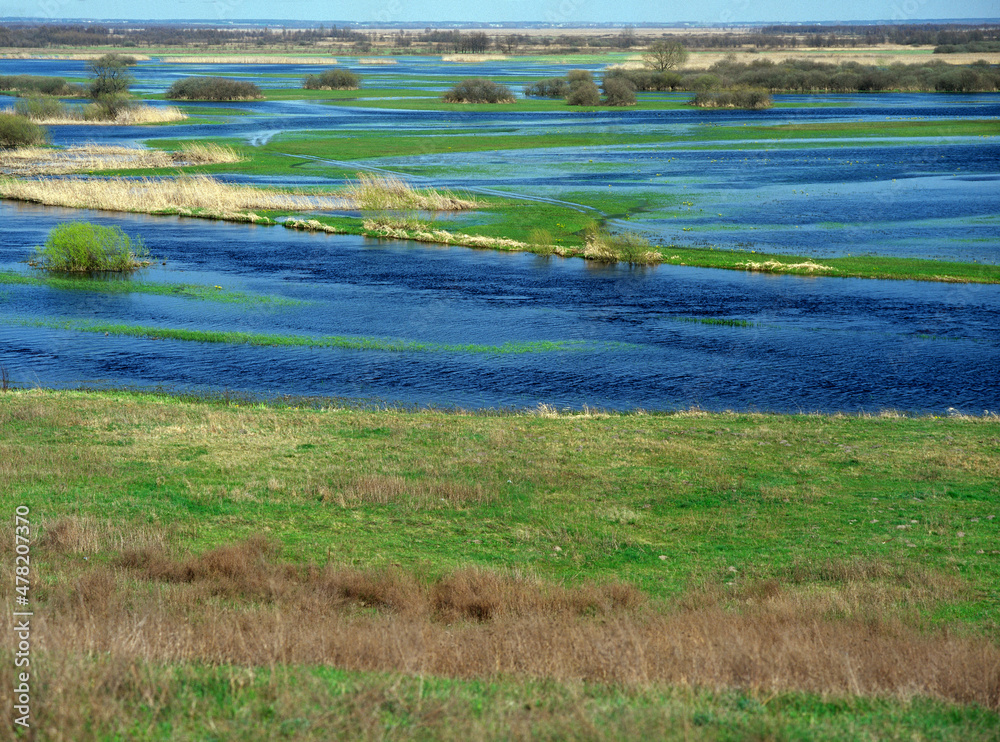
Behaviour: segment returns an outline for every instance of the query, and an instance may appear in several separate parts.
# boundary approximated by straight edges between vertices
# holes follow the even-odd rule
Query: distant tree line
[[[1000,24],[970,24],[798,25],[775,25],[739,30],[672,34],[662,37],[643,36],[630,26],[600,34],[567,34],[555,30],[550,34],[529,34],[507,31],[490,34],[485,32],[427,28],[422,31],[392,30],[361,30],[333,25],[310,29],[262,28],[212,28],[154,24],[139,28],[114,25],[31,24],[13,23],[0,26],[0,47],[108,46],[123,47],[182,45],[225,48],[275,45],[304,47],[337,46],[363,53],[377,46],[419,53],[481,53],[493,51],[509,54],[520,52],[545,53],[583,52],[598,49],[640,49],[657,40],[670,39],[689,49],[710,50],[815,47],[856,47],[882,44],[923,45],[952,48],[1000,41]],[[968,46],[972,52],[982,47]]]
[[[676,70],[660,72],[650,69],[609,68],[605,73],[605,81],[610,77],[626,79],[639,91],[685,91],[704,92],[737,89],[757,89],[771,93],[840,93],[893,91],[990,92],[1000,89],[1000,68],[984,63],[960,66],[933,61],[920,65],[894,64],[882,67],[851,62],[833,64],[793,58],[780,63],[762,59],[744,63],[728,58],[716,63],[707,70],[681,72]],[[531,86],[525,93],[531,95],[547,95]]]

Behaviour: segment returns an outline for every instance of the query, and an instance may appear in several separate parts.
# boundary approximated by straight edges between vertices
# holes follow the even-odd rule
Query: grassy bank
[[[0,393],[0,499],[8,513],[27,505],[32,525],[32,593],[41,683],[33,700],[42,734],[53,739],[168,738],[213,724],[214,732],[248,738],[261,729],[318,739],[331,726],[362,738],[451,738],[460,733],[491,737],[514,722],[526,737],[572,738],[567,723],[587,723],[585,738],[631,739],[644,729],[685,729],[695,739],[838,734],[987,740],[997,731],[1000,675],[997,483],[1000,479],[1000,422],[995,418],[928,418],[686,413],[625,415],[532,413],[498,415],[228,404],[132,393],[30,391]],[[13,521],[4,545],[4,598],[12,600]]]

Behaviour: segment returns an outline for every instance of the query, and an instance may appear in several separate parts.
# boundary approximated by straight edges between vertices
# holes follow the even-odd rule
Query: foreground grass
[[[721,414],[466,414],[209,402],[143,394],[24,390],[0,394],[0,501],[7,512],[27,505],[32,522],[33,718],[44,739],[301,738],[493,739],[780,738],[994,739],[998,725],[1000,667],[996,497],[1000,480],[1000,423],[996,418]],[[13,524],[1,542],[4,600],[13,600]]]
[[[45,739],[229,737],[456,739],[630,739],[651,735],[714,739],[825,737],[992,739],[999,727],[1000,647],[997,495],[1000,478],[1000,422],[995,418],[925,418],[683,413],[626,415],[531,413],[499,415],[222,403],[134,393],[25,390],[0,394],[0,501],[7,512],[27,505],[33,526],[34,716]],[[4,600],[13,600],[13,523],[2,542]]]
[[[43,672],[59,680],[39,698],[37,725],[53,740],[128,739],[132,740],[205,739],[254,740],[272,737],[311,740],[347,739],[356,740],[410,739],[466,742],[470,740],[584,740],[686,739],[695,740],[796,739],[949,739],[974,741],[995,739],[997,718],[992,712],[917,698],[903,702],[887,699],[835,698],[796,693],[781,694],[665,687],[630,689],[576,682],[453,679],[351,671],[312,666],[279,666],[274,668],[214,667],[190,663],[163,665],[134,661],[46,657]]]

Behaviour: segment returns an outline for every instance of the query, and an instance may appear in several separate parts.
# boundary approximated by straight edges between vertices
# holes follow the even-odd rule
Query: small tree
[[[656,71],[661,72],[677,68],[684,64],[688,57],[688,52],[680,42],[662,40],[651,43],[643,57],[647,66]]]
[[[90,87],[90,95],[95,101],[105,96],[127,95],[130,86],[134,80],[128,68],[137,63],[133,57],[114,54],[107,54],[89,62],[87,66],[94,78]]]

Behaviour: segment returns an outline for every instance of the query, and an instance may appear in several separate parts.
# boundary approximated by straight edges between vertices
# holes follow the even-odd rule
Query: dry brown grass
[[[78,107],[71,111],[72,115],[56,117],[33,119],[36,123],[44,125],[64,125],[85,123],[89,125],[135,125],[161,123],[168,123],[186,119],[187,115],[180,108],[173,106],[167,106],[157,107],[145,105],[138,105],[122,109],[113,119],[91,118],[86,117],[82,108]]]
[[[173,557],[153,533],[119,538],[122,544],[110,564],[87,563],[71,557],[117,539],[107,527],[92,536],[82,520],[50,524],[40,544],[52,562],[34,619],[37,651],[52,656],[108,653],[124,662],[189,662],[251,666],[286,664],[328,664],[349,669],[405,672],[467,678],[509,676],[595,681],[638,686],[666,683],[718,688],[736,687],[768,692],[794,690],[843,695],[928,696],[1000,709],[1000,646],[982,637],[921,628],[896,609],[901,598],[920,605],[964,589],[956,580],[871,562],[805,566],[785,580],[748,580],[733,588],[709,587],[691,590],[669,606],[651,604],[639,590],[625,584],[563,586],[524,575],[465,568],[434,578],[397,566],[367,570],[331,565],[294,565],[280,561],[272,544],[262,537],[189,556]],[[12,583],[4,567],[2,595],[9,600]],[[2,629],[12,630],[8,613]]]
[[[160,62],[172,64],[178,63],[205,64],[255,64],[334,65],[338,63],[335,58],[316,55],[275,55],[271,54],[251,55],[227,54],[210,54],[206,55],[181,55],[160,57]]]
[[[171,178],[126,178],[78,179],[44,178],[23,179],[11,177],[0,178],[0,194],[5,198],[51,205],[143,213],[170,212],[189,214],[198,209],[228,219],[257,215],[247,214],[252,209],[283,209],[296,210],[343,209],[347,205],[343,199],[299,193],[271,191],[259,188],[228,185],[205,174]]]
[[[443,55],[440,59],[444,62],[471,63],[477,63],[495,61],[503,61],[507,59],[506,55],[498,54],[452,54],[450,55]]]
[[[357,172],[355,181],[348,184],[346,194],[360,209],[371,210],[399,210],[414,209],[432,211],[473,209],[478,205],[474,199],[461,198],[449,192],[441,192],[430,189],[417,190],[397,176],[377,173]]]
[[[852,62],[881,66],[898,63],[913,65],[937,62],[959,65],[969,65],[980,59],[984,59],[992,64],[1000,63],[1000,53],[942,54],[927,54],[913,53],[921,48],[884,46],[841,50],[824,48],[801,48],[790,50],[739,51],[735,52],[693,51],[684,67],[685,70],[706,69],[734,54],[737,61],[746,64],[759,60],[767,60],[778,63],[791,59],[803,59],[830,64]]]
[[[231,148],[219,145],[191,143],[174,152],[113,145],[89,145],[60,149],[41,147],[27,147],[0,151],[0,172],[13,175],[50,175],[77,172],[132,168],[136,169],[173,167],[180,165],[243,162],[243,156]]]
[[[413,223],[409,220],[390,217],[380,217],[376,219],[368,219],[363,222],[363,227],[367,236],[383,238],[407,240],[435,244],[455,245],[467,247],[519,251],[531,247],[526,243],[511,239],[451,232],[441,229],[433,229],[429,224]]]
[[[105,56],[105,52],[78,52],[56,53],[45,50],[25,50],[17,52],[5,52],[0,55],[0,59],[37,59],[66,60],[87,61]],[[151,57],[143,54],[129,53],[128,56],[138,61],[151,61]]]
[[[796,263],[783,263],[779,261],[769,260],[771,261],[750,261],[734,264],[738,267],[741,267],[750,272],[768,272],[772,273],[793,272],[826,273],[836,272],[836,268],[816,263],[811,261],[807,261]]]
[[[182,145],[181,149],[171,154],[174,161],[178,163],[203,164],[226,164],[246,161],[248,158],[229,146],[212,143],[189,142]]]

